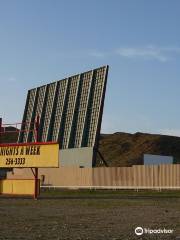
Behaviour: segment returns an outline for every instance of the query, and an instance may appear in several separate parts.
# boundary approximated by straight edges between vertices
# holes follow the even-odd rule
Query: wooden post
[[[38,186],[39,188],[38,179],[38,168],[35,168],[35,175],[34,173],[35,177],[35,186],[34,199],[37,200],[38,196]],[[39,142],[39,127],[40,121],[39,121],[40,119],[38,114],[35,124],[35,130],[36,134],[35,139],[36,142]]]
[[[38,184],[38,168],[35,168],[35,186],[34,199],[37,200],[38,198],[38,189],[39,185]]]
[[[2,118],[0,118],[0,144],[2,140],[2,138],[1,140],[2,132]]]

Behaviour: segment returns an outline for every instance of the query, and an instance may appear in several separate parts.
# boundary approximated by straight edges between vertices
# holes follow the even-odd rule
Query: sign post
[[[44,168],[55,167],[55,168],[59,166],[59,144],[51,142],[42,143],[35,142],[37,143],[31,143],[9,144],[0,144],[0,168],[31,168],[31,169],[35,168],[33,172],[34,178],[34,199],[38,199],[37,198],[39,191],[39,190],[38,167]]]
[[[40,168],[59,167],[59,144],[56,142],[39,142],[39,128],[40,120],[38,115],[34,125],[34,130],[35,142],[23,143],[0,144],[0,168],[31,168],[34,176],[34,199],[38,199],[37,198],[39,191],[38,167],[42,167]],[[5,187],[1,189],[5,189],[4,193],[11,192],[9,189],[16,189],[16,187],[7,187],[12,184],[16,184],[17,179],[13,181],[13,180],[6,181],[9,179],[5,179],[3,183]],[[20,192],[26,194],[27,192],[32,194],[32,188],[28,192],[25,188],[26,182],[22,180],[19,186],[18,195]],[[2,131],[2,118],[0,118],[0,136]],[[30,185],[32,186],[32,180]],[[7,125],[9,124],[5,124],[5,126]],[[33,170],[34,167],[34,172]]]
[[[38,194],[38,168],[35,168],[35,186],[34,199],[37,200]]]
[[[34,199],[37,200],[38,192],[38,168],[35,168],[35,186]],[[40,141],[39,140],[39,131],[40,119],[38,114],[37,119],[35,125],[36,132],[35,130],[36,134],[36,142]]]
[[[0,142],[1,144],[1,139],[2,127],[2,118],[0,118]]]

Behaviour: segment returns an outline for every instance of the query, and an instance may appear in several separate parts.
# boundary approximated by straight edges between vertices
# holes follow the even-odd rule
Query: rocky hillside
[[[141,133],[130,134],[126,133],[119,132],[112,134],[102,134],[100,140],[99,149],[105,160],[109,166],[129,166],[137,164],[143,164],[143,154],[170,155],[174,157],[174,162],[180,163],[180,137],[175,137],[171,136]],[[97,166],[99,166],[99,158],[98,156]]]
[[[127,133],[118,132],[113,134],[101,134],[99,148],[100,153],[102,154],[108,166],[131,166],[137,164],[143,164],[143,154],[147,153],[150,154],[166,155],[170,155],[174,157],[174,162],[180,163],[180,137],[177,137],[161,135],[142,133],[129,134]],[[18,130],[12,127],[8,127],[10,128],[6,128],[7,133],[0,136],[0,143],[16,142],[18,138]],[[96,166],[101,166],[99,157],[97,157],[97,162]],[[10,132],[16,130],[17,132]]]
[[[19,130],[13,127],[5,127],[7,128],[2,128],[1,131],[4,132],[0,134],[0,143],[13,143],[17,142],[19,131]]]

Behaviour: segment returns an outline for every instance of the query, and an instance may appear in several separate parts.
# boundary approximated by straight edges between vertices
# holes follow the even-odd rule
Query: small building
[[[168,156],[156,155],[148,154],[144,154],[144,165],[153,165],[168,164],[173,164],[173,156]]]

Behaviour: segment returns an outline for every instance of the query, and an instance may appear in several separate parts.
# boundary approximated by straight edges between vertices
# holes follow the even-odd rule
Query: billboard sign
[[[23,168],[44,167],[42,168],[49,167],[58,167],[59,165],[59,144],[55,143],[29,143],[23,144],[1,144],[0,147],[0,168]]]

